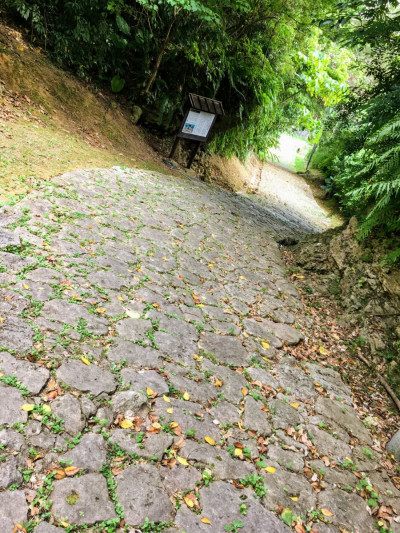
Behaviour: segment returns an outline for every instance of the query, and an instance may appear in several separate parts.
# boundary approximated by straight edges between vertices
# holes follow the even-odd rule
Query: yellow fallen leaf
[[[204,439],[207,443],[213,446],[215,445],[215,440],[212,438],[208,436],[207,435]]]
[[[128,317],[135,319],[139,319],[141,316],[141,314],[140,313],[129,309],[125,309],[125,312]]]
[[[238,426],[240,430],[244,430],[243,426],[240,420],[238,423]]]
[[[320,345],[319,350],[320,354],[325,355],[329,355],[329,352],[325,347],[321,346]]]
[[[275,468],[271,466],[267,466],[269,467],[265,467],[265,471],[272,474],[276,472],[276,468]]]
[[[198,355],[194,354],[193,357],[195,360],[199,360],[200,359]]]
[[[244,278],[245,280],[245,277],[241,275],[241,276],[238,277],[243,280]]]
[[[184,500],[187,506],[191,508],[195,507],[194,506],[194,503],[192,499],[187,495],[184,498]]]
[[[217,387],[221,387],[223,384],[223,382],[219,380],[213,384],[215,385],[213,386]]]
[[[24,404],[21,408],[21,410],[28,412],[31,411],[35,408],[35,404]]]
[[[90,365],[91,364],[89,360],[85,357],[81,357],[81,361],[86,365]]]
[[[189,466],[189,464],[186,459],[180,456],[178,456],[176,457],[179,463],[185,466]]]
[[[24,49],[25,48],[21,45],[17,46],[17,48],[19,51],[23,51]]]
[[[170,408],[168,408],[167,411],[168,414],[173,414],[174,411],[172,407]]]
[[[333,516],[333,512],[332,514],[327,508],[322,508],[321,511],[324,516],[328,517],[332,517]]]
[[[99,314],[104,314],[106,310],[104,307],[100,307],[102,308],[98,308],[94,311]]]
[[[23,284],[23,287],[28,290],[30,289],[30,286],[26,284]]]
[[[239,448],[235,448],[234,453],[235,456],[239,456],[242,455],[243,452],[242,449]]]
[[[156,394],[150,387],[147,387],[146,390],[146,392],[148,396],[152,396]]]
[[[74,295],[73,294],[72,299],[78,301],[82,301],[82,297],[81,299],[78,295]]]
[[[65,528],[69,527],[70,525],[70,524],[64,521],[61,521],[57,524]]]
[[[136,276],[134,276],[134,278],[136,281],[140,281],[140,278]]]
[[[242,394],[243,396],[247,396],[248,395],[248,391],[244,386],[242,389]]]
[[[190,399],[190,396],[188,392],[185,392],[183,395],[183,399],[187,401],[191,400]]]
[[[165,257],[164,257],[161,259],[165,262],[166,262],[169,260]]]
[[[205,307],[204,304],[198,304],[197,307],[200,308],[204,308]]]
[[[269,349],[270,347],[270,345],[266,342],[261,342],[262,347],[265,349]]]
[[[314,382],[314,384],[316,387],[320,387],[321,386],[318,382]]]
[[[293,408],[298,409],[300,405],[299,403],[295,402],[291,402],[290,404]]]
[[[179,425],[179,423],[177,422],[171,422],[169,425],[170,428],[173,429],[177,428]]]
[[[17,523],[16,522],[13,531],[13,533],[27,533],[26,529],[21,525]],[[23,49],[22,47],[18,47],[18,49]]]
[[[242,335],[246,338],[247,338],[250,336],[246,333],[245,333]]]
[[[202,517],[200,520],[202,523],[210,525],[211,523],[209,519],[205,517]]]
[[[127,429],[131,428],[134,425],[132,421],[127,419],[125,419],[120,422],[120,427],[122,427],[123,429]]]
[[[125,301],[123,297],[119,296],[116,298],[121,301]]]
[[[0,323],[4,323],[4,320],[6,320],[2,317],[0,317]]]
[[[290,497],[291,500],[295,502],[297,502],[299,498],[297,497]]]
[[[163,397],[164,401],[168,403],[172,402],[171,401],[169,397],[164,394]]]
[[[49,405],[45,404],[42,407],[42,409],[45,413],[50,414],[51,412],[51,407]]]

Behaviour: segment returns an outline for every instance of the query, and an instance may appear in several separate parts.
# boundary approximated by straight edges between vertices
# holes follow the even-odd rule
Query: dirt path
[[[297,213],[283,214],[283,206],[266,209],[252,201],[196,181],[144,171],[115,169],[70,172],[0,213],[1,278],[0,363],[0,530],[5,533],[24,531],[38,533],[87,532],[230,532],[301,533],[377,532],[367,499],[394,507],[400,500],[400,491],[391,483],[382,467],[386,458],[376,444],[373,424],[368,429],[353,406],[351,389],[333,368],[300,362],[290,355],[290,348],[302,342],[304,334],[297,324],[303,312],[300,296],[287,275],[276,241],[296,232],[296,222],[304,229],[321,227]],[[277,187],[275,194],[290,198],[291,188]],[[276,183],[266,167],[265,178]]]

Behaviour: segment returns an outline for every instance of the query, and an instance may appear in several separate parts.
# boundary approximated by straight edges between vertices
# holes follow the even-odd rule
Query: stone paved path
[[[13,533],[18,523],[34,533],[105,531],[267,532],[282,533],[290,531],[290,514],[302,517],[314,533],[378,532],[366,502],[364,486],[372,486],[380,501],[397,508],[400,493],[378,467],[384,457],[375,451],[373,436],[353,410],[351,392],[335,370],[316,365],[300,365],[281,348],[299,343],[303,337],[296,325],[296,314],[301,312],[299,296],[286,276],[276,240],[283,230],[262,208],[236,196],[195,181],[167,177],[150,172],[115,169],[108,171],[81,171],[62,176],[46,188],[32,194],[14,206],[2,210],[0,222],[0,532]]]

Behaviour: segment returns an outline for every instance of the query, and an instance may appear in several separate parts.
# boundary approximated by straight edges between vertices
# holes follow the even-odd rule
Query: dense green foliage
[[[253,150],[264,158],[282,131],[292,126],[309,128],[317,137],[324,107],[333,104],[341,94],[346,76],[346,54],[333,46],[312,22],[325,14],[333,6],[331,0],[78,0],[0,0],[0,11],[29,27],[32,40],[44,48],[61,64],[79,73],[82,77],[105,83],[133,103],[142,106],[144,123],[163,133],[175,131],[180,121],[187,92],[194,92],[222,100],[228,113],[218,124],[217,133],[211,144],[212,149],[226,155],[236,154],[243,158]]]
[[[355,0],[347,4],[341,4],[343,12],[341,22],[346,24],[339,34],[348,46],[355,46],[358,66],[355,72],[355,84],[347,98],[327,121],[323,140],[313,160],[313,164],[323,170],[329,178],[330,186],[339,199],[348,216],[357,215],[361,223],[360,237],[366,237],[373,231],[383,235],[396,237],[400,231],[400,14],[397,2],[382,2],[378,0],[359,1]],[[400,257],[400,249],[396,249],[388,259],[395,260]]]

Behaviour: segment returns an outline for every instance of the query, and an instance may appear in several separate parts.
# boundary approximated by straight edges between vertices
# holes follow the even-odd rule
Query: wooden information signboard
[[[207,141],[209,135],[218,115],[224,115],[224,111],[222,102],[190,93],[189,96],[191,107],[186,113],[176,138],[169,157],[173,159],[180,138],[196,141],[196,145],[189,160],[188,167],[189,169],[192,163],[201,143]]]

